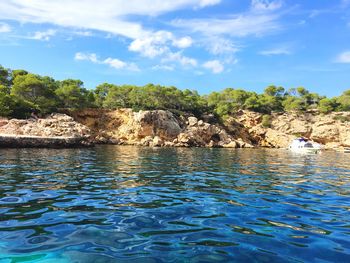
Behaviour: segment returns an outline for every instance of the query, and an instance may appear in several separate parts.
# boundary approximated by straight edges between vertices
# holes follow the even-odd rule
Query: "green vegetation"
[[[80,109],[85,108],[105,108],[109,109],[124,108],[131,108],[135,110],[144,110],[165,109],[177,113],[187,112],[198,116],[207,112],[213,112],[220,118],[224,119],[241,109],[245,109],[263,113],[263,123],[268,127],[271,122],[269,114],[274,112],[315,110],[324,114],[334,111],[350,111],[350,90],[345,91],[341,96],[333,98],[327,98],[316,93],[311,93],[303,87],[294,88],[286,90],[282,87],[268,86],[262,94],[241,89],[227,88],[220,92],[213,92],[209,95],[201,96],[195,91],[187,90],[180,90],[175,87],[168,87],[150,84],[141,87],[132,85],[117,85],[106,83],[100,84],[94,89],[88,89],[84,87],[84,83],[80,80],[69,79],[61,81],[57,81],[50,77],[33,74],[23,70],[11,70],[0,66],[0,116],[23,118],[28,117],[33,111],[44,115],[56,111],[60,108]]]
[[[346,116],[340,116],[342,115],[338,116],[334,116],[333,118],[334,120],[338,120],[342,122],[342,123],[349,122],[350,122],[350,117]]]
[[[272,123],[271,116],[266,114],[262,116],[262,126],[266,128],[272,127],[271,126],[271,121]]]

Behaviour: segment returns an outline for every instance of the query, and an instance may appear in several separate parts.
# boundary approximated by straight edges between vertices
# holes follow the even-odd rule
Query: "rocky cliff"
[[[323,144],[326,148],[349,147],[350,145],[350,112],[334,112],[326,115],[322,115],[315,112],[301,113],[274,113],[271,117],[270,127],[262,127],[262,114],[246,111],[240,111],[233,120],[237,123],[243,125],[245,131],[251,136],[251,140],[255,142],[258,146],[274,147],[279,148],[283,148],[288,146],[292,139],[296,137],[303,136],[319,143]]]
[[[171,112],[162,110],[146,111],[133,112],[131,109],[121,109],[113,111],[85,110],[70,113],[77,121],[89,127],[97,143],[107,143],[148,146],[164,146],[187,147],[193,146],[204,147],[253,147],[249,141],[243,141],[237,136],[228,133],[224,127],[214,124],[209,123],[191,116],[187,118],[183,116],[179,117],[175,117]]]
[[[240,148],[257,146],[279,148],[286,148],[293,138],[303,136],[325,145],[327,148],[350,147],[350,112],[337,112],[326,115],[322,115],[312,112],[302,114],[298,113],[272,113],[270,127],[264,127],[262,121],[263,114],[247,111],[239,111],[235,116],[228,119],[225,123],[211,122],[193,117],[175,117],[171,112],[162,110],[134,112],[130,109],[122,109],[113,111],[87,110],[71,113],[76,120],[90,128],[97,142],[151,146],[182,146],[187,147],[191,146],[208,147],[227,147]]]
[[[32,120],[0,120],[0,137],[6,141],[9,135],[18,137],[23,136],[47,138],[59,138],[63,139],[72,138],[80,138],[82,142],[92,141],[96,143],[107,143],[148,146],[203,147],[220,147],[241,148],[257,146],[279,148],[286,148],[293,138],[303,136],[325,145],[327,148],[350,147],[350,112],[337,112],[326,115],[322,115],[311,112],[302,114],[294,113],[272,113],[270,123],[263,123],[263,114],[247,111],[238,111],[236,115],[231,117],[224,123],[220,123],[211,117],[205,116],[201,119],[191,116],[176,116],[169,111],[159,110],[134,112],[130,109],[122,109],[111,111],[107,110],[87,109],[81,111],[65,112],[73,117],[62,114],[53,114],[46,119]]]
[[[90,130],[85,126],[79,123],[75,122],[73,118],[64,114],[53,114],[44,119],[34,119],[34,118],[26,120],[10,119],[12,120],[2,119],[0,121],[0,146],[5,147],[64,147],[87,146],[91,145],[90,140]]]

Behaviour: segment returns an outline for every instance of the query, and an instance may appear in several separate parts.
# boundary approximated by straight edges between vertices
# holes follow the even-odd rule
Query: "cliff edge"
[[[242,110],[222,123],[218,122],[213,116],[204,116],[200,118],[185,115],[177,116],[167,110],[158,110],[134,112],[130,109],[107,110],[95,109],[86,109],[78,111],[68,111],[63,114],[52,114],[44,119],[19,120],[15,119],[8,120],[4,119],[0,120],[0,146],[16,146],[20,147],[27,146],[41,147],[57,145],[59,147],[88,145],[92,143],[102,143],[128,145],[186,147],[217,147],[240,148],[262,147],[277,148],[286,148],[294,138],[302,136],[322,144],[327,148],[350,147],[350,112],[335,112],[325,115],[320,115],[315,112],[301,113],[273,113],[265,122],[263,114]]]
[[[321,115],[315,112],[301,113],[273,113],[270,117],[270,124],[263,123],[263,114],[244,110],[238,111],[236,115],[229,118],[223,123],[218,123],[215,119],[205,118],[201,119],[191,116],[176,116],[169,111],[159,110],[134,112],[130,109],[121,109],[112,111],[87,109],[82,111],[70,112],[71,116],[77,121],[89,127],[97,143],[108,143],[153,146],[170,146],[189,147],[193,146],[204,147],[230,147],[234,148],[257,147],[286,148],[295,137],[303,136],[322,144],[327,148],[350,147],[350,112],[335,112],[325,115]]]

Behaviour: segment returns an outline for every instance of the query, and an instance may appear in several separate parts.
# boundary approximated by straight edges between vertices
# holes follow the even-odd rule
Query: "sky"
[[[313,92],[329,96],[338,96],[345,90],[350,89],[350,0],[98,0],[0,0],[0,64],[5,67],[15,69],[24,69],[37,74],[51,76],[59,80],[70,78],[83,80],[86,88],[93,88],[100,83],[128,84],[143,85],[151,83],[197,90],[201,95],[227,88],[241,88],[252,91],[261,92],[269,85],[282,86],[287,89],[302,86]]]

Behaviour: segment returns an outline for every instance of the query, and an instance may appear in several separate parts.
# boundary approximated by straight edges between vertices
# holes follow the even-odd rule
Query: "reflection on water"
[[[158,148],[101,146],[91,149],[46,150],[40,149],[0,149],[0,262],[117,262],[145,262],[287,262],[350,262],[350,166],[349,155],[329,152],[318,155],[295,155],[285,150],[261,150]]]

